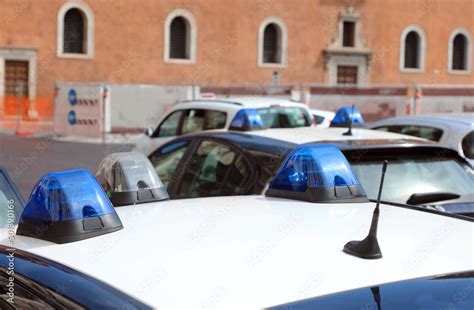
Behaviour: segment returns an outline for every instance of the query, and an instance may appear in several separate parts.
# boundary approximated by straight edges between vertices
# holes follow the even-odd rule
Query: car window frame
[[[185,139],[191,141],[192,141],[182,159],[179,164],[183,166],[178,175],[176,175],[175,179],[181,181],[190,163],[191,159],[193,155],[197,150],[202,142],[207,141],[211,141],[219,143],[227,146],[237,153],[242,156],[248,165],[251,174],[248,179],[253,181],[247,182],[243,187],[242,194],[238,195],[246,195],[253,186],[258,182],[259,178],[259,171],[255,164],[251,159],[251,155],[249,155],[247,151],[239,145],[225,140],[212,137],[199,137],[194,139]],[[181,182],[170,182],[168,189],[168,193],[172,199],[179,199],[190,198],[188,197],[184,197],[178,194],[179,190],[181,186]]]

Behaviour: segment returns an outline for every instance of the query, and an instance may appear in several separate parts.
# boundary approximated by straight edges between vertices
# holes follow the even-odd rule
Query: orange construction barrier
[[[21,103],[21,111],[22,119],[52,119],[54,112],[54,98],[35,98],[37,99],[22,98]],[[3,114],[6,116],[17,116],[19,111],[19,98],[15,96],[4,96],[2,102],[3,100]]]

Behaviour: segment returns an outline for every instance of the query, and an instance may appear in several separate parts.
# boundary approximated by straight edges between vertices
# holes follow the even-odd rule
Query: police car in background
[[[293,101],[279,98],[257,97],[234,97],[223,99],[208,99],[185,101],[175,104],[169,112],[159,121],[158,126],[148,129],[147,135],[143,135],[137,140],[136,149],[148,155],[161,145],[177,136],[187,133],[210,130],[235,130],[244,131],[259,130],[265,128],[286,128],[303,127],[315,125],[313,116],[306,105]]]
[[[118,204],[127,198],[132,203],[114,208],[97,181],[90,173],[82,169],[46,174],[35,187],[17,225],[13,241],[9,232],[3,230],[0,251],[1,308],[41,308],[144,309],[152,307],[162,309],[191,309],[211,307],[216,309],[307,308],[376,308],[380,309],[447,308],[472,309],[473,290],[459,290],[472,282],[474,266],[473,222],[453,215],[443,214],[433,210],[422,210],[369,202],[364,191],[341,152],[332,145],[306,145],[294,149],[286,159],[264,196],[248,196],[166,200],[160,184],[153,169],[139,173],[136,167],[143,159],[128,155],[117,156],[102,163],[101,176],[112,196],[116,194]],[[383,182],[384,169],[373,176]]]
[[[352,129],[352,136],[343,135],[348,132],[348,128],[297,128],[295,129],[274,129],[250,132],[216,132],[198,133],[181,137],[170,142],[158,149],[149,157],[172,198],[181,198],[254,194],[263,193],[285,156],[295,147],[309,143],[334,143],[346,156],[371,199],[375,199],[377,192],[377,181],[373,176],[385,159],[391,160],[392,164],[387,173],[387,182],[383,197],[383,201],[414,205],[419,205],[474,217],[474,186],[473,171],[464,159],[453,150],[436,145],[428,141],[408,136],[365,129]]]

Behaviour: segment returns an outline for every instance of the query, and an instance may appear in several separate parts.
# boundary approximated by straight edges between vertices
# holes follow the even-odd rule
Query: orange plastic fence
[[[51,98],[35,98],[37,99],[22,98],[21,105],[21,114],[24,119],[52,119],[54,111],[54,100],[51,96]],[[15,96],[5,96],[7,97],[0,98],[0,100],[3,104],[3,114],[6,116],[17,116],[19,109],[19,98]]]

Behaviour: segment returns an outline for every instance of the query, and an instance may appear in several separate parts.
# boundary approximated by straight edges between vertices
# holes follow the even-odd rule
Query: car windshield
[[[1,169],[0,172],[0,228],[8,227],[8,218],[13,216],[8,214],[12,213],[13,215],[14,223],[17,224],[24,207],[21,199],[17,195],[9,181]]]
[[[449,160],[423,159],[401,159],[389,161],[382,194],[382,200],[387,201],[401,203],[405,204],[412,194],[418,194],[438,192],[446,192],[460,195],[462,197],[468,196],[474,194],[474,177],[469,173],[455,160]],[[352,163],[350,163],[357,177],[366,191],[369,198],[373,200],[377,198],[379,184],[382,165],[382,161],[364,161]]]
[[[257,110],[266,128],[290,128],[310,126],[310,122],[309,117],[305,109],[297,107],[271,107],[267,108],[262,108]]]

